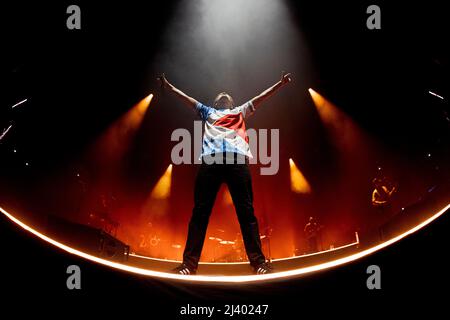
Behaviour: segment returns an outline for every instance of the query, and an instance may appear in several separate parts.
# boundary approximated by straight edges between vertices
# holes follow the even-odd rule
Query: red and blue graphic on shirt
[[[230,109],[217,109],[198,103],[196,109],[204,123],[204,132],[203,137],[202,152],[201,156],[224,152],[231,152],[241,154],[252,158],[249,145],[249,140],[246,131],[245,123],[244,119],[254,113],[254,107],[251,101],[237,107]]]

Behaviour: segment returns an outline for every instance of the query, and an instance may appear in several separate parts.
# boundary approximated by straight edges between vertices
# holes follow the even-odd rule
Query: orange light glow
[[[304,194],[308,194],[312,192],[310,185],[300,170],[291,158],[289,159],[290,171],[291,190],[296,193]]]
[[[166,215],[169,209],[170,202],[170,198],[172,179],[172,169],[173,165],[170,164],[155,185],[149,194],[142,208],[142,212],[149,217],[160,217]]]
[[[322,121],[326,124],[332,125],[336,125],[341,119],[342,115],[338,108],[313,89],[309,88],[308,90],[313,100],[315,106]]]
[[[310,88],[309,91],[319,116],[327,132],[329,140],[336,148],[335,162],[339,169],[342,175],[346,177],[346,184],[349,180],[363,177],[357,175],[356,172],[368,172],[370,164],[374,158],[385,152],[384,148],[370,135],[354,121],[354,119],[323,96],[314,90]]]
[[[113,164],[122,157],[130,145],[132,139],[142,123],[143,119],[153,97],[153,94],[150,94],[135,105],[126,113],[112,124],[99,138],[92,147],[91,151],[96,159],[106,165]]]
[[[159,180],[151,192],[151,199],[167,199],[170,195],[172,176],[172,164],[170,164],[163,175]]]
[[[150,104],[153,97],[153,94],[149,94],[148,96],[143,99],[132,108],[125,116],[124,121],[128,123],[131,127],[135,129],[139,127]]]
[[[223,195],[223,202],[227,205],[232,205],[233,203],[233,202],[232,198],[231,193],[230,193],[228,188],[225,188]]]
[[[349,152],[365,146],[372,146],[373,143],[360,127],[346,114],[335,105],[320,94],[311,88],[308,90],[311,96],[319,116],[326,128],[329,132],[334,143],[344,151]]]
[[[262,275],[232,276],[213,276],[191,275],[187,276],[145,269],[114,262],[88,254],[70,247],[52,239],[24,223],[0,207],[0,211],[10,220],[29,232],[41,239],[69,253],[106,266],[136,274],[155,277],[185,281],[195,282],[236,283],[263,281],[271,279],[288,279],[294,276],[298,276],[342,265],[356,260],[369,255],[386,247],[410,235],[424,227],[441,216],[450,208],[450,203],[443,208],[435,213],[429,218],[425,220],[411,229],[389,240],[365,250],[352,254],[348,256],[312,266],[285,271]]]

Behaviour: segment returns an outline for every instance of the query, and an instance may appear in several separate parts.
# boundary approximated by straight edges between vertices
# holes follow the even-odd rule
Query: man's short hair
[[[221,97],[225,95],[230,99],[233,106],[235,105],[234,102],[234,100],[231,95],[226,92],[222,92],[218,94],[214,100],[213,106],[216,108],[217,106],[217,104]]]

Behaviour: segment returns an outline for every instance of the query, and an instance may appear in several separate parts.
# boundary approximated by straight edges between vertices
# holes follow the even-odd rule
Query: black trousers
[[[266,261],[261,249],[261,244],[257,220],[254,214],[252,184],[249,168],[247,163],[241,164],[211,164],[201,163],[196,179],[194,190],[194,206],[188,229],[188,235],[183,257],[183,262],[192,269],[196,270],[197,268],[203,246],[210,215],[215,201],[216,196],[222,183],[226,183],[229,189],[235,208],[240,226],[247,255],[251,265],[254,267]]]

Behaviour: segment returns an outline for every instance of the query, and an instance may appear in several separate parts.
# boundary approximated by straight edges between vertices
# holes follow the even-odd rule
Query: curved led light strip
[[[5,216],[15,223],[43,240],[52,244],[67,252],[100,264],[108,266],[117,269],[137,274],[161,278],[188,281],[211,282],[222,283],[251,282],[262,281],[272,279],[281,279],[305,274],[330,268],[348,263],[371,254],[396,242],[422,228],[441,216],[450,208],[450,204],[448,204],[432,216],[416,226],[405,232],[387,241],[357,253],[331,261],[307,267],[286,271],[276,272],[271,274],[261,275],[229,276],[213,276],[191,275],[188,276],[150,270],[131,266],[114,262],[91,255],[70,247],[52,239],[29,226],[13,216],[1,207],[0,210]]]
[[[352,242],[352,243],[330,249],[325,250],[308,254],[304,254],[300,256],[294,256],[282,258],[273,259],[270,261],[274,262],[290,260],[296,259],[301,257],[302,258],[319,255],[336,251],[353,246],[359,245],[359,240],[355,241],[357,242]],[[168,262],[181,263],[181,261],[179,260],[164,259],[151,257],[130,253],[129,256],[138,258],[143,259],[162,262]],[[238,261],[240,262],[200,262],[201,265],[216,265],[214,266],[221,265],[248,265],[250,262],[244,262]]]

